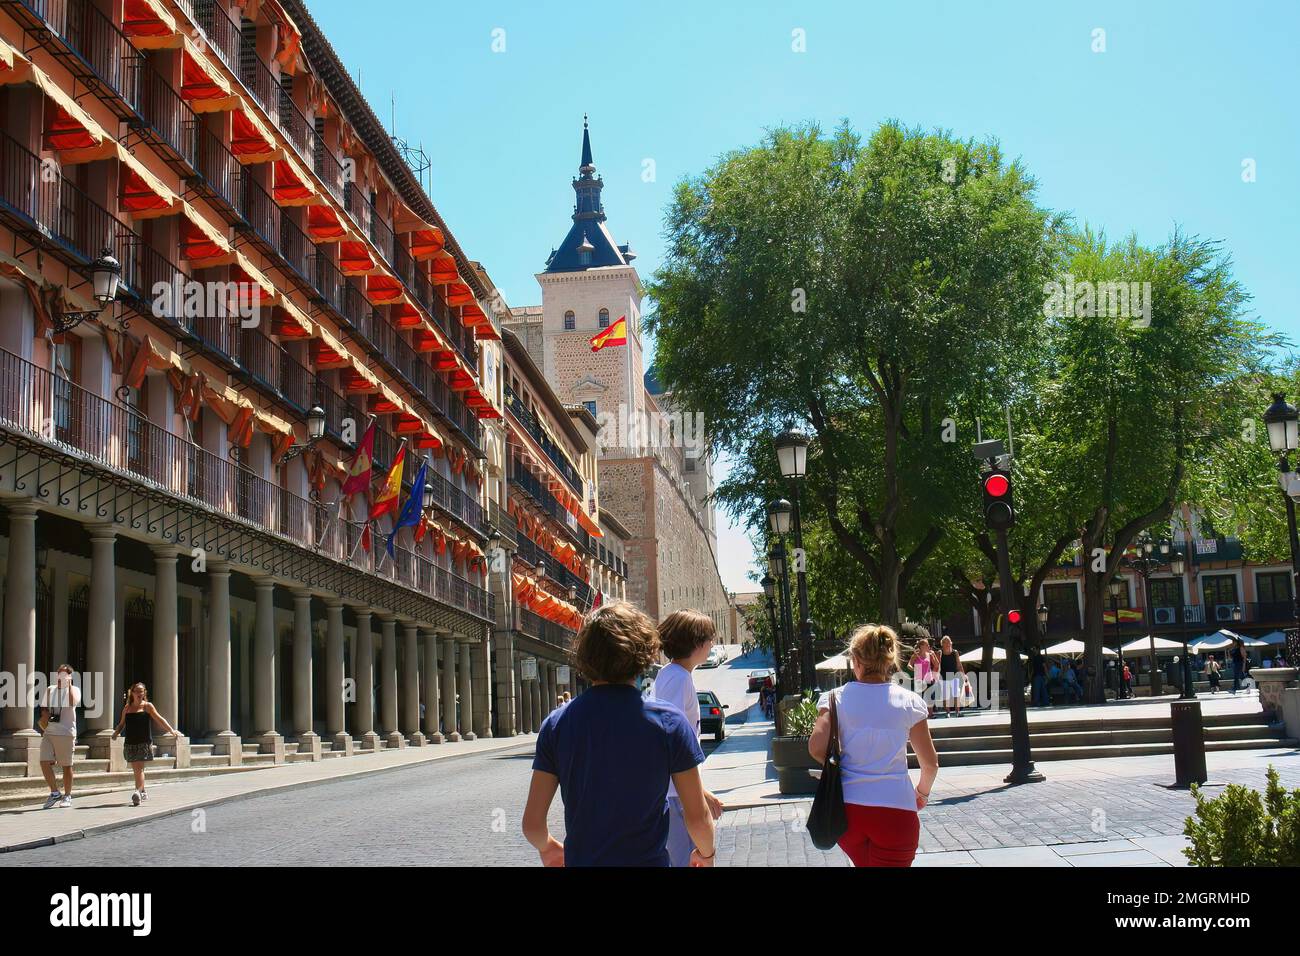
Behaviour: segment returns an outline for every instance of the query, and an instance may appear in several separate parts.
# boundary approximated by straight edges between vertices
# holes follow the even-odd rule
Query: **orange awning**
[[[340,245],[340,256],[339,266],[342,273],[347,276],[354,276],[367,274],[374,269],[376,264],[365,243],[360,241],[343,241]],[[315,209],[324,207],[311,207]]]
[[[231,153],[242,163],[257,163],[269,161],[282,153],[281,149],[277,147],[274,138],[258,117],[247,108],[242,108],[232,113],[232,130]]]
[[[234,261],[234,253],[224,235],[207,222],[189,203],[182,202],[180,211],[184,214],[181,231],[181,258],[194,262],[208,260],[220,260],[224,263]]]
[[[317,243],[337,241],[343,237],[347,231],[332,208],[321,203],[310,207],[308,211],[308,220],[307,231],[312,240]]]
[[[124,167],[121,181],[119,194],[120,208],[133,213],[146,213],[150,211],[164,211],[170,209],[172,203],[167,196],[159,193],[140,175],[134,170]]]
[[[446,299],[447,304],[454,307],[468,305],[474,301],[473,294],[468,285],[463,282],[453,282],[448,289]]]
[[[125,0],[123,16],[122,32],[129,38],[147,41],[138,45],[146,46],[149,40],[169,39],[179,32],[174,18],[158,0]]]
[[[444,285],[459,281],[459,275],[454,256],[444,249],[435,254],[433,258],[430,279],[434,285]]]
[[[423,317],[419,309],[404,297],[403,301],[393,304],[390,308],[390,320],[397,329],[410,329],[420,327],[423,323]]]
[[[441,230],[434,227],[426,229],[418,229],[411,233],[410,244],[411,256],[417,260],[424,260],[432,258],[444,248],[445,238]]]
[[[239,97],[233,93],[228,82],[213,62],[187,37],[182,48],[182,79],[180,95],[197,113],[233,110],[240,102]]]
[[[278,303],[272,325],[272,332],[282,338],[300,339],[311,337],[316,329],[311,321],[302,310],[286,297],[281,296]]]
[[[414,334],[414,345],[417,351],[440,353],[446,351],[446,345],[438,334],[425,328],[419,328]]]
[[[474,327],[488,322],[488,318],[476,302],[471,302],[462,308],[460,317],[465,326]]]
[[[315,365],[321,369],[340,368],[351,365],[351,360],[348,354],[341,344],[323,327],[318,324],[316,328],[317,338],[313,339],[310,348],[311,358]]]
[[[387,275],[367,275],[366,290],[367,297],[373,305],[391,304],[402,299],[404,291],[400,280]]]
[[[116,158],[119,164],[119,191],[120,208],[131,213],[136,220],[174,214],[179,210],[182,200],[115,139],[107,136],[99,146],[60,152],[60,160],[66,165]]]
[[[478,326],[475,331],[476,340],[488,340],[501,341],[501,335],[491,323],[487,323]]]
[[[47,120],[43,138],[44,149],[57,150],[83,149],[98,146],[102,141],[102,137],[93,128],[89,128],[83,119],[64,106],[55,104],[53,110],[47,111]]]
[[[277,204],[284,206],[303,205],[314,202],[317,198],[316,190],[310,179],[292,158],[285,156],[275,161],[273,169],[273,186],[272,195]]]

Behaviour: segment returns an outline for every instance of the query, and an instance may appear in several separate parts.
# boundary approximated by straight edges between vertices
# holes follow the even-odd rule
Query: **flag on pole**
[[[589,342],[592,352],[597,352],[606,347],[627,345],[627,323],[626,316],[621,316],[619,319],[591,338]]]
[[[423,491],[426,479],[426,473],[428,461],[423,459],[417,472],[410,493],[399,514],[387,538],[387,550],[390,557],[394,556],[394,549],[393,542],[396,534],[402,527],[412,527],[419,524],[423,511]]]
[[[375,434],[375,422],[372,418],[359,443],[348,468],[348,475],[342,487],[342,496],[346,498],[369,489],[372,479],[373,453]]]
[[[403,444],[394,457],[394,461],[379,493],[374,500],[370,512],[371,521],[397,509],[406,450],[407,445]]]

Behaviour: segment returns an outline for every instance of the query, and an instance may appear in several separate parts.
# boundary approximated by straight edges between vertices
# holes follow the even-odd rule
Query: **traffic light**
[[[995,466],[983,475],[983,507],[986,526],[993,530],[1004,530],[1012,527],[1015,518],[1012,495],[1010,467]]]

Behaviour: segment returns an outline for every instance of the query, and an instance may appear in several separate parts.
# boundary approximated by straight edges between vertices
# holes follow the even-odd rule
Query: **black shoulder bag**
[[[840,766],[840,747],[836,700],[837,696],[833,691],[830,695],[830,739],[817,790],[807,821],[807,828],[813,843],[818,849],[828,850],[836,846],[838,840],[848,829]]]

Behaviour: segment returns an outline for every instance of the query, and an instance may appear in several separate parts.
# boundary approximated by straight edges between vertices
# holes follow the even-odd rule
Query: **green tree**
[[[737,465],[732,477],[719,487],[718,500],[738,514],[750,511],[757,496],[779,485],[770,438],[787,423],[803,424],[816,439],[803,500],[809,524],[823,518],[837,545],[865,572],[883,620],[894,622],[915,578],[943,537],[946,520],[958,502],[951,476],[969,456],[970,435],[947,441],[956,412],[976,401],[1005,401],[1006,363],[1031,342],[1053,256],[1056,221],[1033,201],[1034,183],[1017,163],[1006,162],[996,144],[966,141],[888,123],[864,144],[846,124],[828,138],[815,126],[771,131],[758,146],[727,155],[700,177],[679,183],[667,219],[667,256],[652,285],[657,375],[687,407],[706,413],[712,439]]]

